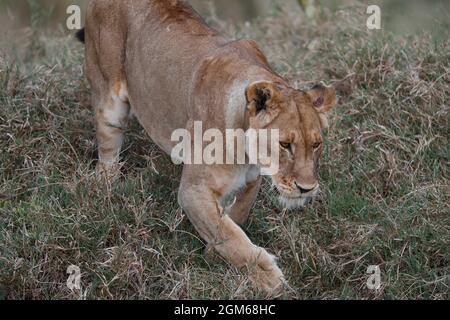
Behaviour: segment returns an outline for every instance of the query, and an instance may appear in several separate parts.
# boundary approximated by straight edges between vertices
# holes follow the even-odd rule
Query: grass
[[[233,38],[252,37],[260,43],[275,68],[299,88],[306,88],[316,81],[323,80],[336,86],[340,96],[340,106],[332,116],[330,129],[326,132],[326,151],[321,165],[322,195],[304,210],[285,211],[277,207],[267,187],[263,188],[245,228],[252,240],[277,255],[291,287],[281,297],[287,299],[449,299],[450,195],[450,128],[449,124],[450,70],[450,37],[439,41],[427,34],[395,36],[387,30],[370,32],[365,29],[364,8],[356,6],[332,13],[324,9],[316,24],[286,6],[275,7],[270,15],[249,24],[234,26],[209,17],[212,24]],[[123,158],[123,177],[113,185],[102,185],[92,177],[96,156],[92,109],[89,104],[89,90],[82,71],[83,47],[63,32],[34,32],[15,35],[15,40],[1,45],[0,71],[0,299],[236,299],[264,298],[264,294],[253,289],[245,276],[214,255],[205,254],[204,245],[177,204],[176,197],[181,168],[171,164],[170,159],[155,146],[136,123],[128,130]],[[82,270],[82,291],[71,291],[66,287],[67,267],[73,263]],[[382,286],[378,291],[366,288],[368,265],[380,266]]]

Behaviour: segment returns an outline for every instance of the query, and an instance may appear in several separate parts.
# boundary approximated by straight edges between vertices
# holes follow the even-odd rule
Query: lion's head
[[[307,92],[293,89],[282,84],[263,81],[251,84],[246,90],[250,127],[257,129],[279,129],[279,168],[278,173],[272,176],[272,181],[279,193],[282,204],[289,208],[303,206],[308,199],[316,195],[319,189],[318,173],[319,165],[319,159],[323,150],[322,130],[328,126],[327,115],[336,105],[336,93],[334,88],[321,85],[317,85]]]

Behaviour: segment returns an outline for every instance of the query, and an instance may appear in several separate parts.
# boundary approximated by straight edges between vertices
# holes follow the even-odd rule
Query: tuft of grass
[[[279,209],[268,185],[264,185],[245,229],[252,240],[278,256],[291,288],[283,294],[288,299],[448,299],[449,288],[450,192],[450,128],[449,124],[450,68],[450,38],[440,41],[427,34],[395,36],[387,31],[370,32],[365,29],[364,9],[353,5],[337,12],[319,11],[316,25],[287,5],[276,5],[270,15],[245,25],[231,26],[214,19],[209,20],[232,38],[250,37],[258,40],[275,68],[300,89],[322,80],[334,84],[340,94],[340,106],[333,115],[326,136],[326,151],[321,165],[322,194],[307,209],[288,211]],[[0,299],[248,299],[265,297],[250,286],[248,279],[216,256],[205,253],[204,245],[177,204],[176,197],[181,168],[171,164],[170,159],[155,146],[136,123],[129,129],[122,158],[124,162],[123,176],[114,185],[104,185],[92,178],[96,155],[92,109],[89,105],[89,91],[82,72],[83,48],[67,35],[39,33],[21,34],[10,50],[3,50],[0,57],[0,259]],[[82,290],[71,291],[66,287],[67,267],[72,264],[80,267]],[[378,265],[381,270],[381,289],[369,290],[366,285],[368,265]]]

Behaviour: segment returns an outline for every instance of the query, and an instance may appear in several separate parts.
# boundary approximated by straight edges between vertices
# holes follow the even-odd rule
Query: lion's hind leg
[[[97,173],[108,176],[113,176],[117,175],[119,168],[119,158],[124,138],[124,132],[128,123],[130,108],[127,95],[126,86],[125,82],[118,82],[108,91],[103,93],[99,98],[95,106],[96,132],[98,147],[98,152],[99,160],[97,166]]]

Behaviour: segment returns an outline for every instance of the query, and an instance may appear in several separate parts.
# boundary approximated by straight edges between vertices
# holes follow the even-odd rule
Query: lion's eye
[[[313,144],[313,149],[316,150],[321,147],[322,143],[323,142],[317,142]]]
[[[292,156],[293,154],[292,144],[290,143],[280,142],[280,146],[284,149],[288,151]]]

